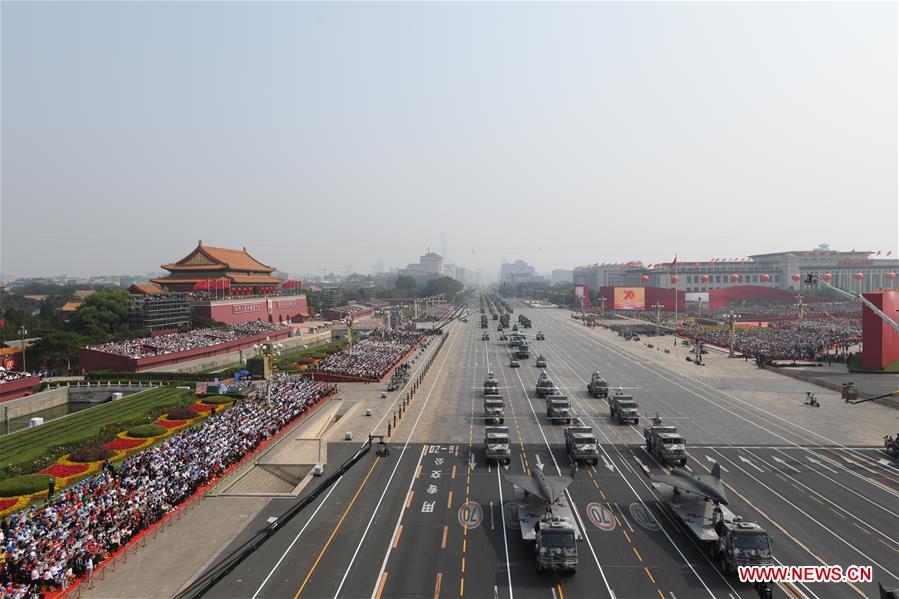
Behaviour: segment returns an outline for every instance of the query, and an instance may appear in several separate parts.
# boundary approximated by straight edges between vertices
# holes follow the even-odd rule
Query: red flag
[[[890,256],[892,254],[892,250],[889,250],[886,255],[886,256]]]
[[[677,265],[677,255],[675,255],[673,262],[671,264],[672,267]]]
[[[5,324],[4,320],[2,319],[0,319],[0,328],[4,328]]]
[[[878,255],[881,255],[881,250],[878,250],[876,254],[876,255],[880,256]]]

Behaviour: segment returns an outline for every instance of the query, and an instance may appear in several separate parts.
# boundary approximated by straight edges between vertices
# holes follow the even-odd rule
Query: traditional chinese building
[[[199,241],[197,247],[185,257],[174,263],[164,264],[160,267],[168,271],[170,275],[152,280],[166,291],[179,292],[187,292],[199,290],[222,291],[230,291],[230,295],[256,295],[277,292],[279,285],[285,281],[272,275],[276,268],[264,264],[252,257],[245,248],[237,250],[208,246]]]

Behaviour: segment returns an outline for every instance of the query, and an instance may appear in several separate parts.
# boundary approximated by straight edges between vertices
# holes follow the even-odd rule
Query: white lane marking
[[[500,509],[503,526],[502,525],[505,554],[507,574],[507,579],[509,587],[509,595],[510,599],[513,597],[513,590],[511,578],[511,570],[509,556],[504,510]],[[499,470],[497,472],[497,479],[500,497],[500,505],[503,506],[504,504],[502,489],[502,483]],[[493,513],[491,501],[491,519]]]
[[[811,449],[800,445],[773,431],[769,428],[752,420],[693,390],[663,375],[658,371],[638,361],[630,354],[622,350],[609,346],[608,343],[596,337],[587,336],[574,327],[573,332],[582,337],[597,344],[612,353],[644,369],[675,386],[680,388],[710,404],[717,407],[778,438],[795,448],[806,452],[813,453]],[[785,423],[811,435],[821,438],[834,446],[867,459],[867,457],[849,447],[836,442],[826,437],[752,404],[747,401],[716,388],[705,382],[677,371],[662,362],[650,360],[651,363],[685,380],[707,388],[748,407],[741,408],[749,412],[755,410]],[[839,466],[848,473],[872,485],[880,487],[870,479],[844,467]],[[891,492],[894,496],[899,497],[899,493]],[[793,433],[784,428],[785,432]]]
[[[613,472],[615,468],[614,466],[604,454],[602,457],[604,464],[605,467],[611,472]]]
[[[792,470],[797,473],[800,473],[800,470],[799,470],[786,462],[786,461],[778,457],[774,456],[773,455],[773,460]]]
[[[764,473],[764,470],[755,465],[755,463],[750,460],[742,455],[738,454],[738,456],[737,456],[740,460],[742,462],[749,465],[756,470],[761,473]]]
[[[321,507],[326,504],[330,495],[342,480],[342,475],[331,487],[323,499],[310,516],[308,520],[294,538],[256,590],[250,599],[255,599],[290,551],[317,514]]]
[[[819,460],[814,458],[810,456],[806,456],[808,461],[819,466],[832,473],[836,473],[836,470],[834,470]]]

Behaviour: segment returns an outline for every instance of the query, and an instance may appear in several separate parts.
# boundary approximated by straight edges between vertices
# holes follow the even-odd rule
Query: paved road
[[[643,448],[642,428],[611,423],[606,403],[585,393],[586,378],[597,368],[614,384],[631,387],[643,414],[659,414],[682,431],[689,443],[688,469],[701,474],[720,462],[732,510],[771,532],[777,562],[790,565],[873,565],[875,583],[797,585],[791,592],[813,598],[876,596],[876,582],[899,586],[899,468],[876,448],[879,437],[897,428],[896,411],[877,405],[848,406],[824,392],[819,411],[800,406],[805,384],[722,357],[710,356],[707,368],[691,366],[669,338],[653,341],[660,348],[672,343],[668,353],[575,323],[567,311],[519,308],[533,320],[534,329],[546,332],[546,342],[531,341],[533,356],[518,369],[509,369],[507,348],[496,340],[482,341],[477,323],[457,324],[392,439],[390,456],[382,459],[370,454],[211,591],[213,597],[587,597],[754,597],[752,588],[720,572],[663,507],[643,470],[663,470]],[[550,377],[570,396],[575,411],[595,430],[602,447],[599,466],[577,469],[567,493],[585,537],[578,545],[580,567],[576,575],[562,578],[535,573],[533,548],[521,541],[510,505],[517,491],[483,460],[480,384],[489,369],[500,379],[514,452],[508,473],[526,473],[540,463],[548,474],[573,473],[564,449],[562,427],[547,421],[533,389],[539,372],[533,365],[537,352],[546,355]],[[278,499],[244,531],[244,538],[289,504]],[[358,444],[331,444],[329,455],[349,455]]]

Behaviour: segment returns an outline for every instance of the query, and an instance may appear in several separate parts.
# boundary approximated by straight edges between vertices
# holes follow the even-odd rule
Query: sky
[[[897,125],[897,4],[892,2],[476,3],[3,2],[0,8],[0,266],[5,273],[29,275],[144,273],[186,256],[200,238],[208,245],[246,247],[258,259],[290,273],[371,269],[380,257],[387,268],[404,266],[446,239],[450,262],[495,273],[502,259],[524,259],[543,271],[595,262],[693,260],[812,248],[898,250]]]

